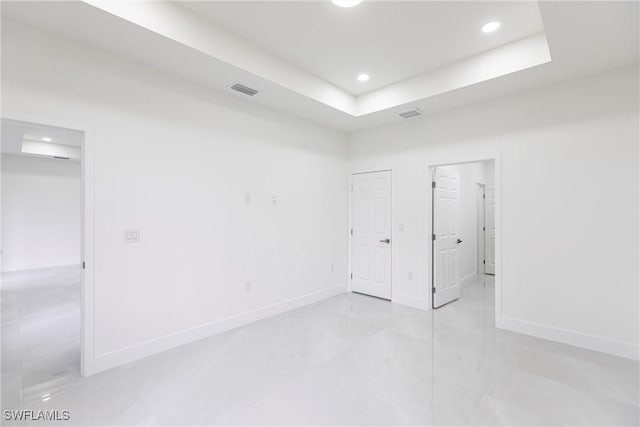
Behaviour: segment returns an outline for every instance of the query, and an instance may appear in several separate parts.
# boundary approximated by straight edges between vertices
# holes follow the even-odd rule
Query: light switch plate
[[[140,234],[139,230],[125,230],[124,233],[124,242],[127,243],[136,243],[140,242]]]

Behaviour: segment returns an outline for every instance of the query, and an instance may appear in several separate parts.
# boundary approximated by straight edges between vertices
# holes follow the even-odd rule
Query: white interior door
[[[495,186],[491,185],[486,185],[485,188],[485,274],[495,274],[495,241],[496,237],[495,220],[495,208],[496,204],[495,193]]]
[[[459,200],[459,172],[445,168],[435,168],[435,185],[433,192],[433,241],[433,307],[437,308],[460,297],[460,287],[458,277],[458,269],[459,255],[458,246],[461,242],[458,230]]]
[[[391,299],[391,171],[353,174],[352,221],[352,291],[358,292],[386,299]]]

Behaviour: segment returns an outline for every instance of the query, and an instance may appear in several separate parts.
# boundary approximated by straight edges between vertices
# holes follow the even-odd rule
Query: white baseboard
[[[46,271],[49,270],[55,270],[73,268],[77,268],[81,266],[81,262],[77,262],[68,264],[61,264],[49,265],[51,264],[44,265],[26,266],[23,268],[13,268],[3,269],[0,273],[7,274],[16,274]]]
[[[463,286],[467,285],[467,284],[475,282],[479,273],[475,272],[474,272],[463,278],[459,281],[460,285]]]
[[[34,272],[47,270],[54,269],[59,269],[77,267],[81,265],[81,261],[76,261],[78,262],[63,264],[55,264],[53,265],[49,264],[20,266],[7,268],[3,265],[1,273],[6,274]]]
[[[424,310],[430,310],[431,308],[430,304],[428,299],[417,298],[413,296],[411,296],[400,294],[392,294],[392,302],[402,305],[414,308]]]
[[[247,312],[221,319],[186,330],[167,335],[118,350],[98,355],[86,366],[85,375],[91,375],[132,362],[170,349],[196,341],[273,316],[347,292],[346,286],[339,286],[281,302]]]
[[[640,360],[640,347],[629,343],[612,340],[602,337],[583,333],[520,320],[506,317],[496,317],[496,326],[499,328],[548,340],[558,342],[613,355],[634,360]]]

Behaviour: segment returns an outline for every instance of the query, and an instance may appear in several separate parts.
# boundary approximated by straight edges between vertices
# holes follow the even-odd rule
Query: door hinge
[[[486,229],[483,225],[483,231],[486,231]]]
[[[483,264],[486,264],[486,260],[483,260]]]
[[[351,192],[355,191],[354,190],[354,186],[355,185],[351,184]]]
[[[432,287],[432,293],[435,294],[436,292],[436,288],[434,287]]]
[[[432,181],[432,188],[436,188],[436,182],[434,181]]]
[[[353,230],[351,227],[350,232],[350,233],[353,237]]]
[[[350,274],[350,279],[353,279],[353,273]]]
[[[432,234],[432,240],[435,241],[436,239],[436,235],[434,234]]]
[[[483,193],[483,199],[487,198],[486,197],[485,193],[484,195]]]
[[[84,260],[82,263],[82,269],[85,269],[86,267]]]

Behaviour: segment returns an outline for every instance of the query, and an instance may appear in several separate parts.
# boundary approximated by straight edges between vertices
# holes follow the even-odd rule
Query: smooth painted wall
[[[81,260],[80,250],[81,208],[81,179],[79,162],[3,154],[1,167],[2,227],[2,242],[3,260],[2,271],[10,271],[68,265],[78,265]]]
[[[427,165],[488,158],[497,154],[496,175],[500,181],[502,258],[501,263],[501,311],[497,313],[498,326],[534,335],[634,358],[638,358],[639,312],[638,234],[639,156],[638,67],[617,70],[468,107],[356,133],[350,135],[349,154],[351,172],[388,169],[393,170],[393,293],[405,302],[424,307],[430,306],[428,225],[431,221],[426,195],[428,191]]]
[[[102,370],[286,309],[346,291],[348,185],[345,134],[249,102],[241,95],[222,93],[97,50],[86,48],[6,20],[2,25],[2,112],[10,118],[85,130],[86,164],[90,197],[95,215],[92,230],[94,258],[87,270],[94,284],[84,292],[94,310],[87,326],[94,342],[87,345],[86,373]],[[139,229],[141,243],[124,243],[124,230]]]

